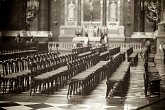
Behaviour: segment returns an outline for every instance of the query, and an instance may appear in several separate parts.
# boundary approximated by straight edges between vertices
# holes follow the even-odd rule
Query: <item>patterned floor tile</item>
[[[34,104],[28,105],[30,104],[26,105],[23,105],[34,109],[46,108],[51,107],[54,107],[48,104],[41,103],[39,104]]]

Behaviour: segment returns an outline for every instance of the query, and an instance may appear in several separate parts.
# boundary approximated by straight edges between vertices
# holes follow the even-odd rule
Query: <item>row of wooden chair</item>
[[[72,49],[73,54],[75,52],[79,54],[89,51],[90,51],[91,47],[78,47],[74,49]]]
[[[32,78],[39,74],[36,73],[34,71],[33,73],[35,65],[34,62],[37,62],[38,64],[37,68],[41,68],[40,67],[43,63],[47,62],[48,65],[45,66],[48,66],[49,64],[49,68],[44,68],[50,70],[53,68],[55,69],[59,67],[65,63],[67,59],[69,61],[75,58],[76,58],[76,54],[68,54],[64,56],[58,56],[58,53],[48,53],[46,54],[40,54],[32,56],[25,57],[13,59],[2,61],[0,63],[2,67],[2,73],[0,77],[0,82],[2,82],[3,86],[2,84],[3,90],[3,94],[8,92],[7,89],[8,86],[9,88],[9,92],[14,91],[20,91],[20,92],[24,90],[28,90],[29,88],[29,79],[34,79]],[[27,87],[26,89],[24,88]]]
[[[138,62],[138,52],[135,52],[133,51],[133,47],[129,47],[131,48],[127,49],[127,58],[128,62],[131,62],[131,66],[136,66]]]
[[[120,47],[118,47],[109,49],[108,50],[101,53],[100,52],[100,57],[101,59],[100,60],[106,61],[110,59],[111,59],[111,57],[119,52],[120,52]]]
[[[103,47],[102,51],[100,46],[99,50],[98,48],[96,48],[92,51],[99,52],[99,56],[96,56],[98,57],[94,59],[98,59],[94,65],[87,69],[81,72],[75,76],[71,78],[70,82],[69,80],[69,85],[68,92],[67,96],[71,96],[75,94],[82,95],[82,96],[86,95],[91,92],[96,85],[107,76],[107,67],[108,61],[100,61],[106,59],[103,57],[107,57],[110,53],[110,51],[112,55],[113,54],[117,53],[120,49],[120,47],[116,48],[113,48],[109,50],[107,50],[107,47]],[[106,58],[108,60],[109,58],[110,57]]]
[[[69,79],[74,76],[80,72],[84,70],[89,66],[93,65],[94,62],[93,62],[97,55],[98,54],[91,54],[88,58],[88,56],[81,58],[76,59],[72,61],[67,61],[64,63],[59,67],[50,71],[45,70],[45,69],[50,67],[51,68],[49,64],[46,63],[48,62],[43,63],[40,65],[40,69],[38,71],[37,65],[39,64],[34,63],[37,66],[33,66],[33,72],[39,73],[39,74],[35,76],[32,80],[32,84],[30,94],[33,92],[35,94],[37,92],[43,92],[43,91],[47,93],[47,94],[51,94],[54,90],[59,90],[57,89],[64,87],[62,86],[66,85]]]
[[[120,93],[120,96],[123,97],[125,89],[123,88],[125,88],[129,85],[128,84],[130,73],[130,63],[126,61],[125,60],[125,52],[121,52],[123,53],[120,53],[114,56],[114,58],[112,58],[111,63],[110,61],[108,65],[109,69],[108,67],[107,82],[106,81],[107,86],[106,97],[113,96],[117,94],[118,93]]]
[[[83,96],[89,94],[98,83],[105,78],[106,74],[106,63],[108,62],[104,61],[101,61],[99,62],[95,65],[81,72],[75,76],[71,78],[71,80],[69,82],[69,86],[67,96],[68,96],[77,95],[75,94]]]
[[[3,90],[3,94],[6,93],[7,93],[7,88],[9,85],[9,92],[15,91],[17,92],[22,91],[26,89],[27,91],[29,88],[29,77],[31,72],[30,69],[28,61],[28,58],[22,58],[18,59],[12,59],[1,62],[3,70],[3,72],[1,78]]]
[[[0,61],[9,59],[13,58],[17,58],[29,56],[35,54],[36,54],[37,50],[35,46],[35,45],[30,44],[28,45],[20,44],[16,44],[12,45],[14,44],[2,45],[1,43],[0,48]]]
[[[153,54],[149,52],[151,52],[149,47],[144,47],[146,48],[143,48],[142,52],[144,60],[144,80],[145,92],[145,96],[149,95],[148,94],[148,90],[151,94],[155,94],[159,96],[160,96],[160,84],[161,78],[159,74],[159,71],[158,71],[156,66],[154,62],[154,56],[156,55],[151,55]]]

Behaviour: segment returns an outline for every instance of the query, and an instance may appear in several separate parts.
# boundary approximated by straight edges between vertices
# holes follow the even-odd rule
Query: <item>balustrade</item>
[[[72,42],[49,42],[48,46],[49,50],[50,51],[57,50],[57,48],[60,50],[72,50],[74,47]],[[140,51],[142,47],[141,43],[133,43],[135,42],[129,43],[119,43],[121,42],[114,43],[116,42],[112,43],[110,43],[112,42],[108,43],[108,47],[110,48],[121,47],[119,48],[124,50],[127,49],[131,47],[134,47],[132,48],[136,51]]]

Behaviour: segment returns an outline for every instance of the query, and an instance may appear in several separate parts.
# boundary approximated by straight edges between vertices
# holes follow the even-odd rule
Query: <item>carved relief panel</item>
[[[118,25],[120,21],[119,22],[120,18],[120,0],[107,0],[107,15],[108,25]]]
[[[100,21],[101,19],[100,20],[101,16],[101,6],[100,1],[102,0],[84,0],[83,3],[84,1],[83,6],[83,11],[84,19],[82,20],[87,21]]]

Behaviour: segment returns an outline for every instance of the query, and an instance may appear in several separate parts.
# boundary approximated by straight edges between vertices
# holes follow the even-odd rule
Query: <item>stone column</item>
[[[47,8],[49,8],[49,0],[40,0],[40,4],[39,15],[39,21],[38,19],[39,23],[38,21],[38,27],[39,29],[37,30],[42,31],[48,31],[50,27],[49,24],[50,26],[49,19],[50,19],[49,16],[49,11],[51,11]]]
[[[105,26],[106,26],[106,16],[107,18],[106,14],[107,10],[106,11],[107,7],[107,3],[106,5],[107,0],[103,0],[103,4],[102,2],[101,7],[103,5],[102,9],[103,9],[102,21],[102,25]]]
[[[83,0],[81,0],[81,24],[83,24],[84,17],[83,8]]]
[[[81,0],[78,0],[78,10],[77,14],[78,12],[77,17],[77,25],[80,25],[81,27]]]
[[[104,24],[104,0],[102,0],[100,1],[101,7],[101,11],[100,18],[103,26]]]
[[[132,36],[132,38],[145,38],[146,37],[144,31],[145,31],[144,29],[145,25],[144,27],[145,21],[144,23],[145,17],[144,13],[145,15],[144,8],[144,0],[134,0],[134,32]]]
[[[106,3],[106,23],[107,23],[109,19],[108,15],[109,17],[109,0],[107,0]]]

